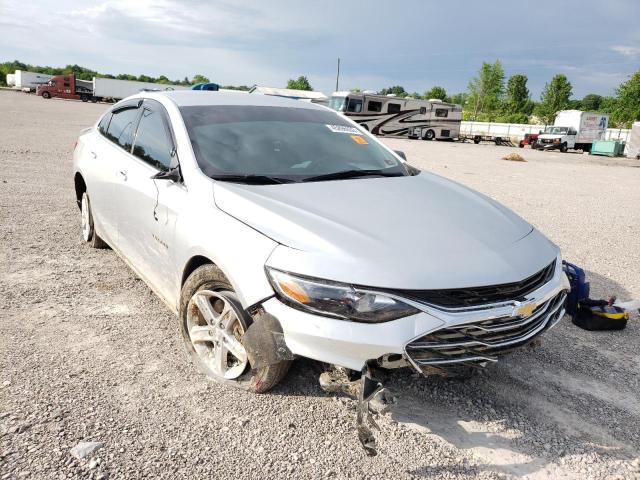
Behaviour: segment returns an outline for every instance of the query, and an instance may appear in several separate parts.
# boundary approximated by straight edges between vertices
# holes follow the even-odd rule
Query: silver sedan
[[[491,199],[454,182],[409,166],[399,152],[392,151],[348,118],[322,106],[269,96],[191,91],[142,93],[119,102],[80,136],[74,154],[74,180],[84,240],[94,247],[111,247],[178,316],[187,351],[206,376],[260,393],[280,382],[295,356],[307,357],[358,372],[372,365],[386,369],[408,367],[428,375],[462,366],[483,366],[496,361],[500,355],[526,344],[555,324],[563,315],[567,285],[558,248],[520,217]]]

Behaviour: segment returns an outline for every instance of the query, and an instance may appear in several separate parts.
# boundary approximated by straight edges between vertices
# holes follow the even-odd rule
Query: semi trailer
[[[188,89],[189,87],[156,83],[132,81],[95,77],[91,81],[78,79],[73,74],[53,76],[45,85],[38,86],[36,93],[46,99],[53,97],[95,102],[102,101],[117,101],[145,90],[155,90],[159,91],[166,90]]]
[[[14,89],[28,92],[33,91],[40,85],[46,84],[51,79],[51,75],[34,72],[20,70],[16,70],[14,74],[9,74],[7,77],[7,84],[14,88]],[[9,79],[9,75],[13,76]],[[10,85],[10,81],[14,84]]]

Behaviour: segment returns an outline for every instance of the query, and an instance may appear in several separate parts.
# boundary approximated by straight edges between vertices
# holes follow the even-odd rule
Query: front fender
[[[182,227],[181,231],[188,232],[189,243],[184,248],[180,249],[181,256],[177,259],[181,275],[191,259],[197,256],[205,257],[219,267],[231,283],[243,307],[247,308],[273,295],[273,290],[267,279],[264,267],[266,261],[278,244],[274,241],[223,212],[216,209],[209,221],[190,219],[189,224]],[[179,278],[176,299],[180,296],[182,274]]]

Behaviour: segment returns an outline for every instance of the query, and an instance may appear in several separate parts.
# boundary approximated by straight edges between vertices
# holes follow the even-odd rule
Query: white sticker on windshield
[[[332,125],[326,124],[326,127],[330,130],[335,133],[345,133],[349,134],[362,135],[362,132],[357,129],[358,128],[348,126],[336,125]]]

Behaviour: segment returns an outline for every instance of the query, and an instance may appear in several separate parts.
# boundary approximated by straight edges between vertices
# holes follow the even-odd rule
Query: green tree
[[[468,98],[468,93],[464,92],[460,93],[459,93],[451,95],[448,100],[451,103],[462,105],[466,105]]]
[[[581,104],[582,109],[586,111],[598,111],[602,102],[603,97],[599,95],[595,94],[588,94],[582,99]]]
[[[572,92],[572,86],[565,75],[561,74],[556,74],[549,83],[546,84],[541,95],[541,100],[536,109],[536,114],[546,123],[552,123],[555,118],[556,112],[565,109],[569,106],[569,102]]]
[[[192,84],[205,83],[210,83],[210,82],[209,78],[205,76],[200,74],[195,74],[191,81]]]
[[[527,85],[528,79],[526,75],[520,74],[514,74],[508,80],[506,90],[505,108],[508,113],[512,113],[519,114],[523,113],[528,114],[531,105],[530,98],[530,94]]]
[[[496,60],[492,65],[484,61],[476,76],[469,83],[469,97],[467,101],[467,106],[472,113],[471,116],[474,120],[493,120],[498,112],[504,91],[504,70],[500,61]]]
[[[380,95],[395,95],[401,97],[405,97],[409,94],[405,91],[404,87],[397,85],[398,86],[393,86],[381,89],[378,93]]]
[[[447,95],[446,91],[443,87],[439,86],[435,86],[428,90],[424,92],[423,98],[427,99],[439,99],[443,101],[447,101]]]
[[[640,68],[626,81],[621,84],[616,90],[617,95],[615,105],[612,114],[613,120],[617,126],[622,125],[629,128],[634,121],[640,120]]]
[[[237,86],[231,85],[225,85],[227,86],[223,86],[219,87],[222,89],[233,90],[243,91],[247,91],[251,90],[251,87],[244,85]]]
[[[309,81],[306,76],[301,75],[296,79],[290,79],[288,80],[286,88],[290,89],[299,90],[312,91],[313,89]]]

